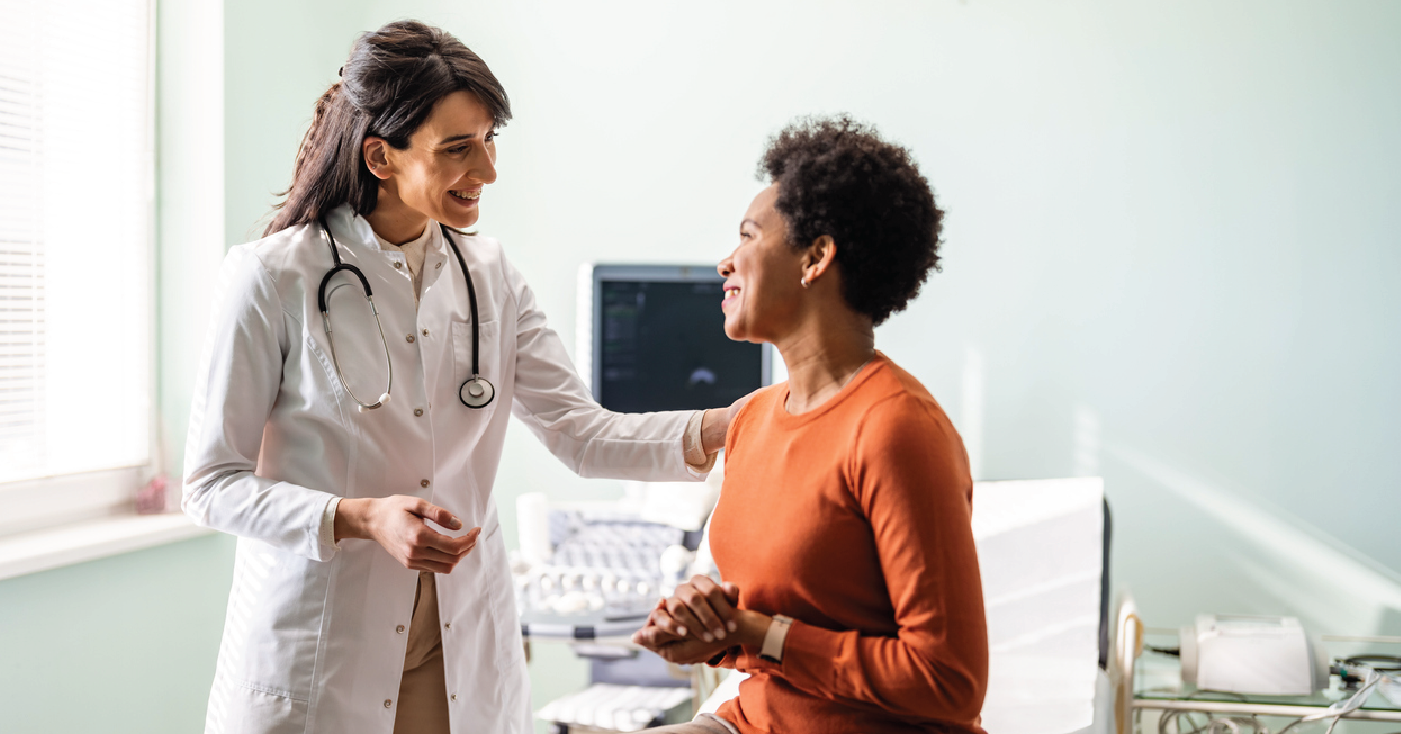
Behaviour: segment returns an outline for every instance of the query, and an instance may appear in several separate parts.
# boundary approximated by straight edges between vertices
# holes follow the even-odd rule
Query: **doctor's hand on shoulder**
[[[729,426],[740,411],[758,391],[756,390],[736,400],[727,408],[709,409],[704,412],[701,425],[702,446],[706,454],[712,454],[724,448]]]
[[[382,546],[398,562],[411,570],[448,574],[476,545],[482,528],[477,527],[460,537],[455,538],[438,532],[427,525],[428,520],[446,528],[461,529],[462,522],[445,509],[434,505],[423,499],[400,495],[381,498],[342,499],[337,506],[334,525],[336,542],[348,538],[373,540]]]

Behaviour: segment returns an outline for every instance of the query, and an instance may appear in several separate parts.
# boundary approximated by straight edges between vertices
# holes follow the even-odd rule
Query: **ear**
[[[810,283],[817,281],[835,262],[837,245],[832,237],[828,235],[822,235],[814,240],[803,255],[802,260],[803,278]]]
[[[371,174],[382,180],[390,178],[393,172],[393,166],[389,158],[390,146],[383,138],[367,136],[362,143],[362,157]]]

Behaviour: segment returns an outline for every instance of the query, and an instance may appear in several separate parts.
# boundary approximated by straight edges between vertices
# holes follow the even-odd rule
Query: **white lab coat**
[[[529,686],[505,548],[491,491],[502,450],[509,407],[562,462],[581,475],[664,481],[698,478],[685,464],[682,439],[689,413],[619,414],[605,411],[592,400],[524,281],[492,238],[455,236],[472,275],[480,307],[480,373],[496,385],[496,400],[485,409],[471,410],[459,402],[458,389],[470,372],[471,334],[466,287],[456,262],[437,234],[428,248],[418,309],[403,254],[380,249],[367,222],[343,206],[328,217],[343,260],[361,267],[374,293],[393,365],[392,400],[380,409],[360,412],[335,375],[317,301],[317,287],[333,260],[317,225],[293,228],[230,250],[221,272],[218,297],[193,406],[186,456],[183,508],[197,523],[238,536],[234,576],[208,716],[207,732],[389,734],[393,725],[417,577],[371,540],[344,540],[339,550],[321,544],[318,532],[331,497],[420,496],[455,513],[467,528],[483,527],[477,548],[437,583],[451,724],[453,734],[501,734],[530,732]],[[357,320],[354,304],[364,304],[357,288],[344,288],[331,298],[338,358],[353,391],[370,403],[384,387],[384,349],[367,311]]]

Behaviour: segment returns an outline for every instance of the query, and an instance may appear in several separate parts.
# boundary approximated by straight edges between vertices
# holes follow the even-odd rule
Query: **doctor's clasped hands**
[[[430,521],[442,527],[457,530],[462,527],[461,521],[450,512],[423,499],[402,495],[381,498],[340,499],[335,516],[335,539],[337,543],[346,538],[372,540],[383,547],[398,563],[411,570],[447,574],[475,548],[482,528],[476,527],[457,538],[436,531],[426,523]]]

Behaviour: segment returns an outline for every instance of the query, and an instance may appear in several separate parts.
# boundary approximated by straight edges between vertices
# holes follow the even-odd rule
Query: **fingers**
[[[698,619],[691,608],[681,598],[673,597],[668,600],[668,612],[677,625],[677,634],[684,636],[688,635],[697,640],[702,640],[708,642],[713,641],[714,637],[707,626]]]
[[[735,614],[724,589],[712,579],[707,576],[697,575],[688,583],[677,587],[676,594],[694,616],[703,631],[699,637],[709,643],[713,639],[724,640],[727,633],[737,630],[737,622],[733,618]],[[673,616],[677,616],[674,609]]]
[[[449,511],[430,503],[425,500],[419,499],[411,509],[412,513],[431,521],[443,527],[456,530],[462,527],[462,522]]]
[[[655,651],[665,645],[679,641],[681,638],[655,625],[649,624],[634,633],[632,639],[634,643]]]
[[[464,555],[474,547],[480,536],[481,527],[476,527],[459,537],[448,536],[425,527],[426,533],[423,537],[423,545],[435,549],[458,556]]]
[[[656,628],[672,640],[662,640],[669,641],[685,638],[688,631],[668,612],[667,607],[668,600],[664,598],[659,601],[659,606],[650,613],[646,625]]]

